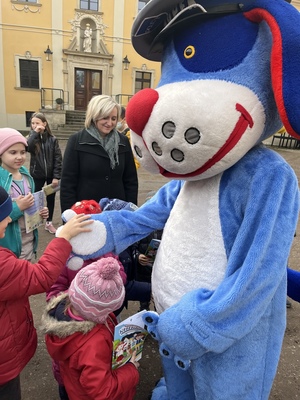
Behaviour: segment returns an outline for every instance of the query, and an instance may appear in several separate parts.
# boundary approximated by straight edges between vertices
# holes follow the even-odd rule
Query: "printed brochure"
[[[148,265],[153,265],[153,263],[155,259],[159,245],[160,245],[161,240],[157,239],[152,239],[148,246],[147,251],[146,249],[145,255],[150,258],[151,263]]]
[[[40,214],[40,210],[44,207],[45,207],[45,195],[43,190],[33,193],[34,198],[34,202],[33,206],[30,207],[25,210],[24,209],[24,214],[26,233],[28,233],[39,227],[39,226],[43,224],[43,220]]]
[[[123,365],[129,361],[133,353],[136,349],[136,361],[142,358],[142,352],[145,339],[149,332],[145,329],[143,320],[142,318],[143,314],[147,312],[147,310],[143,310],[139,312],[119,323],[115,328],[113,347],[112,368],[115,369]]]

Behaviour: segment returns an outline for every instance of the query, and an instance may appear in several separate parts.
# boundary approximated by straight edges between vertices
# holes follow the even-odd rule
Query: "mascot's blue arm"
[[[149,324],[149,330],[154,332],[157,338],[162,342],[161,353],[174,355],[185,361],[197,359],[207,352],[222,353],[259,327],[261,338],[267,337],[265,330],[272,329],[272,324],[280,324],[284,333],[285,319],[285,309],[279,309],[286,302],[279,297],[285,294],[286,280],[286,265],[298,218],[299,202],[298,182],[293,170],[279,155],[261,148],[250,151],[241,162],[224,173],[222,197],[220,201],[220,213],[225,245],[228,255],[228,263],[224,279],[215,291],[202,288],[190,292],[183,296],[179,302],[162,313],[153,325]],[[227,192],[226,188],[229,180],[236,182],[236,192],[231,189]],[[251,335],[246,338],[245,347],[257,345],[250,340]],[[231,212],[226,216],[226,209],[221,208],[224,203]],[[270,163],[265,163],[267,157]]]
[[[102,255],[111,251],[118,254],[132,244],[145,237],[153,231],[163,229],[183,184],[183,181],[171,181],[166,184],[148,201],[142,206],[134,212],[125,210],[104,212],[100,214],[92,215],[92,219],[98,220],[104,223],[106,228],[107,237],[105,245],[97,254]]]

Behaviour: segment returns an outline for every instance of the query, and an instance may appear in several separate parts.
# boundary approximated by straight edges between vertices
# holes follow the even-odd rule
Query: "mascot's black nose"
[[[140,91],[132,97],[127,106],[126,111],[126,120],[129,127],[137,134],[141,136],[144,129],[149,119],[152,112],[153,108],[157,101],[159,97],[157,91],[149,88]]]

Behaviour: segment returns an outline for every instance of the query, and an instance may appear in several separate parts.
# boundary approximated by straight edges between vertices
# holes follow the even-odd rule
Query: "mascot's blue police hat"
[[[192,18],[205,18],[213,15],[234,13],[239,12],[243,12],[245,8],[255,4],[256,0],[245,0],[241,2],[234,0],[150,0],[140,12],[137,16],[134,22],[131,33],[132,37],[132,44],[138,54],[149,60],[156,61],[161,61],[164,40],[171,32],[175,31],[178,26],[186,22],[190,23]],[[286,0],[289,2],[292,0]]]

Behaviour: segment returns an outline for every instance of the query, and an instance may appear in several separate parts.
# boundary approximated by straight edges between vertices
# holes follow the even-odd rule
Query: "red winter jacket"
[[[113,314],[106,320],[107,326],[104,324],[96,324],[90,321],[61,321],[50,315],[51,311],[68,295],[63,294],[49,301],[42,319],[42,324],[43,330],[46,334],[46,343],[49,354],[54,360],[59,362],[61,375],[70,400],[132,400],[135,395],[136,389],[139,379],[139,373],[132,363],[128,363],[114,370],[112,368],[113,334],[115,326],[117,322]]]
[[[0,247],[0,320],[1,324],[0,335],[0,386],[19,375],[22,370],[33,356],[35,352],[37,344],[37,335],[33,322],[33,318],[29,302],[29,296],[41,293],[46,292],[56,280],[66,262],[71,250],[71,246],[69,242],[62,238],[55,238],[48,245],[43,255],[37,263],[33,264],[25,260],[18,259],[10,250]]]
[[[120,267],[120,271],[119,272],[123,282],[125,286],[127,282],[127,276],[125,272],[124,267],[120,261],[118,256],[113,253],[108,253],[103,256],[93,259],[85,260],[82,267],[77,270],[73,270],[69,268],[65,265],[63,269],[56,282],[52,285],[50,289],[46,294],[46,300],[49,301],[52,297],[57,296],[62,293],[67,291],[76,275],[80,270],[93,262],[97,261],[99,259],[104,258],[111,257],[115,258],[118,262]],[[60,371],[59,364],[52,359],[52,366],[53,374],[55,378],[59,385],[63,385],[63,383]]]

